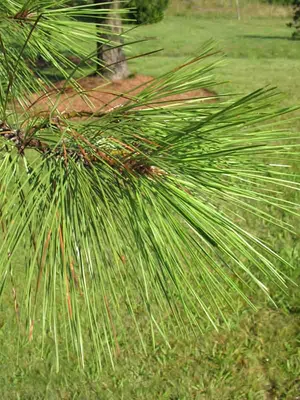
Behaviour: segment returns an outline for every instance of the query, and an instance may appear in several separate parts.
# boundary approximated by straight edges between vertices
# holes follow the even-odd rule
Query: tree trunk
[[[241,19],[240,6],[239,0],[236,0],[237,17],[239,21]]]
[[[97,7],[101,9],[108,9],[109,11],[107,14],[97,18],[98,36],[108,41],[106,45],[101,42],[97,42],[97,59],[98,57],[97,73],[98,73],[111,80],[125,79],[129,76],[129,72],[125,55],[121,46],[123,42],[122,36],[122,23],[119,11],[120,7],[120,0],[94,0],[94,3],[98,5]],[[103,29],[106,33],[102,33]]]

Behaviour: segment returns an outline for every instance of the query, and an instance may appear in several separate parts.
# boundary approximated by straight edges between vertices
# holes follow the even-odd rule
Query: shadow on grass
[[[288,40],[292,41],[293,40],[292,37],[275,36],[271,36],[253,35],[240,35],[240,37],[253,39],[257,39],[278,40]]]

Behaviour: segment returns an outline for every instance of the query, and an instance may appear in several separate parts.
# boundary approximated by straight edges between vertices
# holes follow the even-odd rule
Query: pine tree
[[[89,103],[86,93],[74,76],[84,76],[84,65],[89,60],[97,61],[97,52],[90,52],[88,44],[101,40],[93,24],[85,21],[107,14],[93,4],[85,7],[69,7],[67,0],[33,0],[25,6],[22,0],[3,0],[0,5],[0,204],[1,220],[0,287],[1,301],[9,319],[15,313],[23,340],[36,340],[44,350],[46,345],[55,347],[58,369],[60,352],[66,348],[71,356],[76,352],[82,367],[87,362],[85,350],[92,349],[93,361],[100,367],[104,357],[113,363],[119,340],[123,343],[136,331],[145,350],[150,336],[154,344],[157,335],[167,341],[169,327],[174,324],[182,329],[200,330],[205,317],[216,328],[237,295],[252,305],[249,295],[260,289],[269,297],[267,286],[271,281],[284,287],[286,277],[279,267],[288,263],[244,224],[240,215],[250,215],[258,221],[288,230],[293,228],[270,213],[270,207],[296,215],[296,205],[280,196],[280,191],[300,189],[286,168],[287,160],[297,158],[298,146],[292,142],[295,135],[274,127],[274,118],[292,109],[275,109],[276,90],[261,89],[243,97],[207,102],[203,97],[186,100],[167,101],[168,97],[215,85],[212,75],[215,59],[213,48],[208,43],[195,58],[156,79],[137,94],[126,93],[124,106],[107,111],[103,108],[83,113],[62,111],[59,105],[61,96],[71,96],[74,91]],[[31,67],[39,53],[63,79],[60,85],[54,86],[43,70],[33,73]],[[52,101],[50,109],[37,109],[37,100],[47,98]],[[66,50],[82,60],[79,65],[74,65],[65,54]],[[14,292],[14,307],[8,307],[5,293]]]

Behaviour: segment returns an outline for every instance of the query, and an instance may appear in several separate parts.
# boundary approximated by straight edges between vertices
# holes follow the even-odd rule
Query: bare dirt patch
[[[154,81],[152,77],[142,75],[138,75],[124,80],[120,80],[112,82],[106,82],[99,77],[90,77],[84,78],[78,81],[82,89],[81,94],[77,93],[73,88],[64,88],[64,82],[58,83],[55,89],[49,91],[48,95],[38,96],[34,97],[33,110],[45,111],[53,108],[53,104],[57,104],[57,108],[60,112],[75,113],[93,112],[100,111],[107,112],[128,102],[135,102],[135,96]],[[210,100],[217,95],[205,89],[200,89],[173,96],[170,96],[160,99],[170,103],[188,99],[201,98],[206,101]],[[152,106],[158,106],[158,103],[153,103]]]

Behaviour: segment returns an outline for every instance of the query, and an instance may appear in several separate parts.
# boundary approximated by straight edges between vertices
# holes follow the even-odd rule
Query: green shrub
[[[295,30],[292,35],[292,38],[295,39],[300,39],[300,0],[293,0],[293,4],[292,2],[294,12],[293,17],[293,21],[287,25],[290,27],[295,28]]]
[[[139,24],[148,24],[158,22],[163,19],[164,11],[168,7],[169,0],[150,0],[152,1],[144,0],[130,0],[126,6],[133,9],[129,13],[129,17],[135,20]]]

